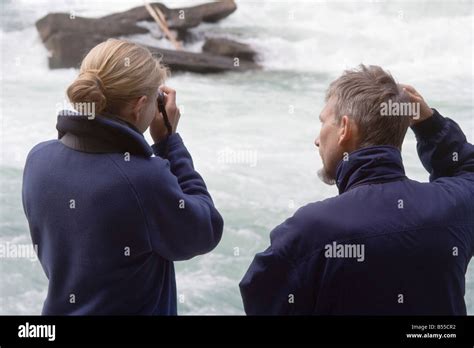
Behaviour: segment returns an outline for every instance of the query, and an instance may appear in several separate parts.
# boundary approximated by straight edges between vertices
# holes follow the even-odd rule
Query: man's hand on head
[[[410,126],[413,126],[427,119],[433,115],[433,111],[428,105],[421,95],[412,86],[403,84],[398,84],[409,97],[411,103],[419,103],[420,107],[419,109],[420,115],[416,118],[412,118]]]

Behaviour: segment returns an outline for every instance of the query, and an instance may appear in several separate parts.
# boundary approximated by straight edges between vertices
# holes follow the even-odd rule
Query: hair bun
[[[105,87],[97,71],[93,70],[87,70],[81,72],[74,82],[68,87],[67,92],[68,97],[71,103],[75,104],[86,103],[93,103],[94,111],[97,115],[106,109],[107,103],[107,99],[105,93]]]

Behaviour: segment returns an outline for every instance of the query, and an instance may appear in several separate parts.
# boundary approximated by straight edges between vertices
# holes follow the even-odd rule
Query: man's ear
[[[142,111],[145,109],[148,99],[148,97],[146,96],[141,96],[137,101],[134,107],[133,108],[132,116],[134,121],[137,122],[138,122],[139,119]]]
[[[359,130],[358,126],[353,119],[346,115],[341,117],[339,133],[338,145],[347,150],[345,151],[352,152],[358,148],[359,140]]]
[[[354,132],[354,125],[352,121],[347,115],[343,115],[341,118],[339,127],[339,135],[338,144],[341,146],[349,144],[353,142]]]

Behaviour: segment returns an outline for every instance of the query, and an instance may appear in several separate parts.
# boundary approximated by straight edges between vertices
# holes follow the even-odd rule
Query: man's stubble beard
[[[319,169],[317,173],[318,176],[321,181],[328,185],[335,185],[336,183],[335,178],[331,177],[324,166],[322,167],[324,168]]]

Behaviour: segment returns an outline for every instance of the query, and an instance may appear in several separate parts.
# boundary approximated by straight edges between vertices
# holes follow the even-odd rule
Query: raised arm
[[[457,177],[461,176],[474,181],[474,146],[468,143],[464,134],[457,123],[450,119],[442,116],[435,109],[430,109],[426,103],[413,87],[409,86],[404,86],[406,91],[409,95],[412,102],[420,103],[420,109],[421,113],[419,118],[412,121],[411,127],[415,134],[417,141],[417,148],[420,159],[424,167],[430,174],[430,181],[434,181],[443,177]]]
[[[171,134],[167,134],[162,113],[157,114],[150,127],[150,133],[156,144],[152,146],[154,153],[158,158],[150,159],[156,163],[156,172],[151,177],[151,182],[141,187],[147,200],[143,205],[147,216],[152,247],[159,254],[169,260],[184,260],[211,250],[217,245],[221,238],[223,229],[223,219],[216,209],[202,177],[194,168],[193,161],[180,136],[176,131],[180,116],[180,112],[176,105],[176,91],[166,86],[160,86],[161,91],[166,93],[165,100],[166,111],[172,130]]]
[[[151,243],[154,250],[163,257],[172,261],[188,259],[200,254],[208,252],[214,248],[221,239],[223,227],[223,219],[215,207],[210,195],[202,178],[194,168],[191,157],[183,143],[181,137],[177,133],[170,136],[166,142],[152,146],[157,156],[166,148],[167,154],[167,159],[157,158],[151,159],[157,163],[157,168],[149,183],[142,183],[139,191],[148,191],[141,195],[144,200],[143,205],[148,223]]]

